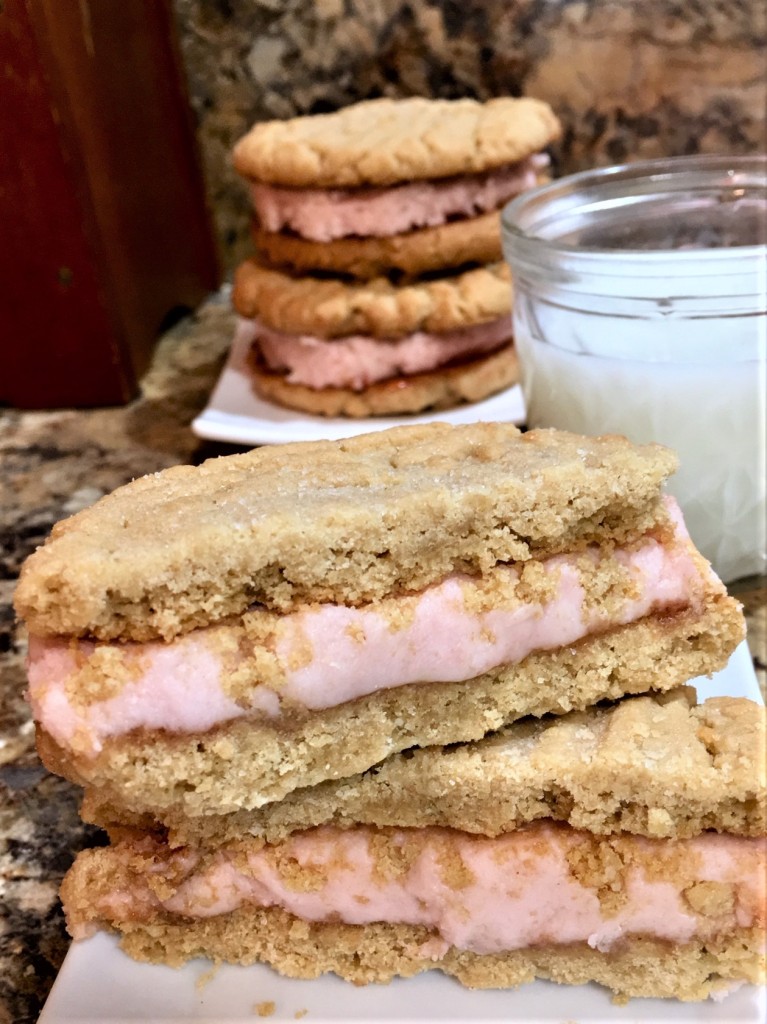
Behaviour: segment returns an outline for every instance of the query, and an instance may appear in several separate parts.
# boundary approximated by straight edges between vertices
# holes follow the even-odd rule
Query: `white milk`
[[[514,280],[513,317],[529,426],[555,427],[585,434],[620,433],[639,443],[659,442],[676,450],[681,466],[667,488],[678,498],[693,540],[725,582],[767,570],[766,426],[765,422],[767,345],[767,157],[694,157],[645,162],[573,175],[523,194],[506,207],[502,218],[504,249]]]
[[[649,362],[626,358],[610,358],[562,349],[535,336],[546,319],[540,306],[527,296],[517,296],[515,311],[515,337],[523,371],[523,387],[530,426],[545,425],[587,434],[620,433],[639,443],[657,441],[676,449],[681,465],[667,487],[679,500],[692,538],[723,579],[730,580],[767,571],[767,497],[765,493],[765,397],[764,358],[730,363]],[[588,333],[621,332],[622,322],[568,311]],[[704,322],[692,323],[644,323],[645,332],[702,330]],[[766,318],[729,322],[732,333],[761,330],[763,353]]]

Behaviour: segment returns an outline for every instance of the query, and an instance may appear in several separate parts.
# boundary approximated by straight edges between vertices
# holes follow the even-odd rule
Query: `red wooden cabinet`
[[[193,126],[175,34],[170,0],[0,0],[0,401],[25,409],[122,403],[132,397],[162,326],[175,309],[193,309],[218,282],[218,269]]]

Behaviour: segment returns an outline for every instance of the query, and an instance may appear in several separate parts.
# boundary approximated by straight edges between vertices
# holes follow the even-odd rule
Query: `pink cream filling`
[[[427,372],[457,360],[480,355],[496,350],[512,338],[511,315],[493,321],[439,334],[417,332],[397,339],[386,339],[357,335],[328,339],[307,335],[292,335],[273,330],[257,320],[252,321],[252,335],[267,366],[274,371],[287,371],[287,382],[314,388],[339,387],[360,390],[376,382],[397,376]]]
[[[286,615],[272,616],[273,631],[267,645],[277,665],[279,680],[273,687],[255,685],[245,700],[235,701],[226,691],[227,678],[243,663],[242,638],[233,643],[230,626],[213,626],[180,636],[170,643],[107,643],[52,637],[30,636],[28,671],[30,699],[36,719],[60,745],[94,756],[106,740],[138,728],[183,733],[203,732],[218,724],[254,713],[278,717],[282,700],[317,711],[400,685],[469,680],[500,666],[519,662],[529,654],[573,643],[594,632],[633,622],[652,612],[688,606],[711,584],[711,575],[700,572],[676,504],[667,499],[677,522],[675,541],[667,546],[649,538],[636,550],[616,551],[615,556],[628,573],[637,596],[625,598],[613,615],[587,600],[573,556],[556,556],[541,563],[553,584],[553,595],[544,602],[523,602],[512,593],[519,569],[500,564],[484,579],[455,574],[417,594],[400,596],[358,608],[329,604],[309,605]],[[115,695],[85,703],[71,699],[80,688],[76,676],[80,672],[115,679]],[[477,603],[488,602],[481,587],[489,580],[498,592],[489,610],[477,611]]]
[[[391,858],[379,863],[382,835],[369,827],[341,830],[327,826],[296,834],[275,848],[220,850],[197,871],[198,855],[187,849],[174,854],[185,877],[172,897],[161,900],[139,886],[103,897],[95,910],[111,921],[144,914],[154,906],[191,919],[229,913],[245,905],[282,908],[304,921],[341,921],[355,926],[381,922],[426,926],[437,933],[421,954],[438,960],[450,947],[487,954],[539,945],[584,942],[606,953],[624,936],[642,935],[680,943],[765,924],[766,840],[707,833],[686,841],[654,840],[625,835],[620,838],[625,868],[623,895],[607,909],[601,905],[598,892],[576,876],[567,860],[588,837],[570,828],[544,822],[491,839],[441,828],[385,830],[386,849],[401,848],[401,870],[391,871]],[[719,913],[698,915],[684,893],[702,881],[730,886]],[[306,872],[310,885],[296,884],[292,877],[296,866]],[[289,880],[280,875],[278,864],[293,866]]]
[[[406,183],[386,188],[333,189],[287,188],[254,181],[250,186],[251,197],[260,224],[266,231],[277,232],[288,229],[307,239],[323,242],[350,236],[371,237],[386,237],[420,228],[439,225],[454,217],[468,217],[498,209],[516,194],[537,184],[538,175],[549,163],[547,154],[538,154],[517,163],[481,174]]]

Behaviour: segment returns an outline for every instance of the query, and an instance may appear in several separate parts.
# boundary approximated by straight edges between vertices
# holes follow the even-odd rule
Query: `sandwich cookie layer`
[[[339,279],[305,275],[296,277],[264,266],[251,258],[240,264],[235,273],[232,301],[238,313],[247,319],[257,319],[266,326],[281,333],[331,339],[361,334],[390,341],[419,331],[436,335],[498,320],[509,315],[511,304],[511,281],[508,267],[501,263],[466,271],[462,273],[398,286],[383,278],[351,283]]]
[[[539,152],[560,135],[561,125],[548,104],[531,98],[495,98],[483,103],[472,99],[452,100],[432,100],[417,97],[398,100],[384,98],[357,103],[336,112],[257,124],[236,144],[233,154],[234,168],[246,178],[290,188],[354,188],[362,186],[389,186],[412,181],[482,173],[519,161]]]
[[[37,747],[48,769],[86,787],[97,786],[105,801],[161,819],[171,808],[174,814],[191,816],[226,814],[280,800],[295,789],[360,773],[394,753],[416,746],[432,746],[478,739],[512,721],[530,715],[560,714],[631,694],[672,689],[695,677],[720,670],[743,635],[743,617],[735,601],[711,598],[704,610],[650,618],[554,651],[532,654],[517,665],[500,668],[470,681],[400,686],[297,719],[237,718],[202,735],[138,731],[111,739],[94,758],[59,746],[44,729],[38,728]]]
[[[330,388],[359,392],[380,381],[422,373],[480,357],[511,344],[511,314],[498,319],[437,334],[420,331],[393,339],[381,339],[363,335],[349,335],[328,340],[312,335],[292,335],[277,331],[256,320],[248,321],[250,340],[269,371],[282,373],[286,384],[299,384],[314,390]]]
[[[726,950],[731,950],[731,970],[699,973],[696,985],[679,985],[675,991],[637,991],[613,985],[619,993],[703,998],[721,986],[722,978],[757,981],[763,968],[757,942],[765,933],[766,840],[707,834],[687,840],[650,840],[634,836],[595,837],[587,833],[543,822],[493,839],[446,829],[313,829],[271,846],[245,840],[212,850],[170,849],[150,838],[80,853],[61,890],[69,929],[79,939],[103,923],[125,933],[128,953],[175,964],[196,954],[248,963],[262,958],[287,974],[312,977],[331,969],[355,981],[378,981],[431,968],[453,970],[456,954],[472,954],[472,985],[482,985],[482,960],[490,957],[485,984],[498,984],[498,958],[517,951],[596,952],[604,965],[632,950],[635,939],[661,946],[672,960],[676,951],[711,948],[727,962]],[[371,930],[381,944],[396,952],[405,968],[391,968],[384,957],[358,954],[355,967],[344,969],[342,952],[353,934],[362,952]],[[317,957],[309,967],[305,941],[310,934]],[[295,932],[298,942],[284,943],[285,931]]]
[[[54,527],[50,539],[25,562],[15,594],[15,608],[33,634],[144,641],[175,636],[244,613],[254,602],[284,613],[311,601],[358,605],[396,594],[417,592],[455,572],[479,575],[501,562],[522,562],[585,549],[589,544],[632,544],[648,532],[661,541],[674,531],[659,491],[676,464],[675,455],[658,445],[637,446],[620,437],[587,438],[558,431],[536,430],[522,434],[510,424],[476,424],[456,427],[440,424],[391,429],[337,442],[295,443],[209,461],[198,467],[182,466],[136,480]]]
[[[474,265],[495,264],[502,260],[500,212],[494,212],[405,233],[376,238],[349,237],[330,242],[319,243],[290,234],[266,231],[254,220],[252,227],[252,235],[260,262],[295,273],[330,272],[362,279],[399,275],[407,280],[432,272]]]
[[[97,755],[107,740],[137,730],[160,730],[166,733],[200,733],[249,714],[271,720],[331,708],[393,687],[471,680],[501,667],[517,664],[534,652],[553,650],[654,615],[701,608],[706,594],[724,591],[692,547],[675,501],[666,499],[678,530],[673,540],[664,544],[650,537],[632,548],[603,552],[593,547],[576,556],[561,555],[520,568],[501,564],[479,577],[453,574],[416,595],[401,595],[358,607],[318,603],[281,614],[254,607],[241,620],[186,633],[171,643],[98,642],[29,635],[29,697],[36,720],[59,744],[87,757]]]
[[[391,416],[453,408],[468,402],[478,402],[519,382],[519,363],[515,347],[508,343],[489,354],[449,363],[433,370],[392,377],[370,384],[359,390],[348,387],[326,386],[320,389],[298,383],[290,383],[284,374],[266,368],[258,344],[249,353],[249,369],[253,390],[261,397],[288,407],[315,415],[352,417]],[[377,342],[379,348],[386,349],[386,343]]]
[[[444,408],[484,398],[518,382],[517,356],[512,351],[511,288],[508,270],[502,263],[399,286],[382,277],[358,283],[314,276],[293,277],[249,259],[236,270],[232,300],[236,310],[253,324],[252,367],[254,389],[263,398],[316,414],[361,416],[418,412],[428,408]]]
[[[250,196],[260,227],[267,232],[290,232],[310,241],[326,243],[351,236],[366,238],[384,238],[424,228],[441,226],[456,218],[467,219],[499,210],[514,196],[535,186],[549,163],[547,155],[539,154],[517,163],[500,167],[478,174],[403,183],[384,188],[329,189],[325,188],[292,189],[258,182],[251,182]]]
[[[668,694],[626,698],[618,703],[544,719],[519,721],[476,743],[410,750],[406,755],[393,755],[366,773],[297,791],[259,809],[191,818],[172,806],[164,810],[161,822],[133,815],[120,805],[109,805],[99,789],[86,792],[81,813],[86,820],[118,834],[126,828],[167,829],[170,846],[218,844],[253,835],[274,843],[297,831],[328,823],[345,828],[358,824],[413,827],[432,825],[497,836],[544,817],[598,834],[625,832],[656,838],[688,838],[708,830],[755,837],[767,833],[767,713],[764,706],[741,698],[711,698],[696,707],[694,689],[686,687]]]

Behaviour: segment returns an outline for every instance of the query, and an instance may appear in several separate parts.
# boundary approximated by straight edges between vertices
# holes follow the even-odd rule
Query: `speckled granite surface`
[[[227,297],[217,297],[191,318],[176,326],[160,343],[153,366],[144,381],[142,396],[126,408],[25,414],[0,409],[0,1024],[27,1024],[35,1021],[69,944],[57,900],[58,885],[76,851],[99,841],[98,832],[78,820],[78,790],[68,783],[47,773],[36,756],[30,712],[23,698],[25,639],[15,624],[11,603],[15,578],[23,560],[45,537],[55,521],[76,511],[134,477],[173,465],[237,449],[200,442],[189,429],[189,422],[203,406],[218,373],[234,328]]]
[[[560,173],[641,158],[702,152],[743,153],[765,150],[767,7],[762,0],[528,0],[295,0],[175,0],[181,42],[216,227],[225,266],[232,267],[248,250],[244,192],[229,164],[230,145],[256,120],[331,110],[363,98],[381,95],[489,96],[527,94],[549,101],[561,118],[566,132],[555,154]]]
[[[69,945],[57,899],[59,881],[79,848],[100,842],[98,831],[83,826],[77,815],[78,797],[75,787],[47,773],[36,758],[30,713],[23,699],[25,640],[14,622],[11,602],[15,576],[24,557],[45,537],[54,521],[95,501],[99,496],[134,477],[174,464],[235,450],[230,446],[199,442],[188,425],[203,405],[217,374],[232,331],[232,317],[225,299],[216,297],[193,317],[176,326],[162,341],[140,398],[127,408],[43,413],[0,412],[0,534],[3,540],[0,561],[0,1024],[33,1024]],[[763,687],[767,654],[767,580],[751,581],[735,588],[747,605],[751,647],[761,657]]]

